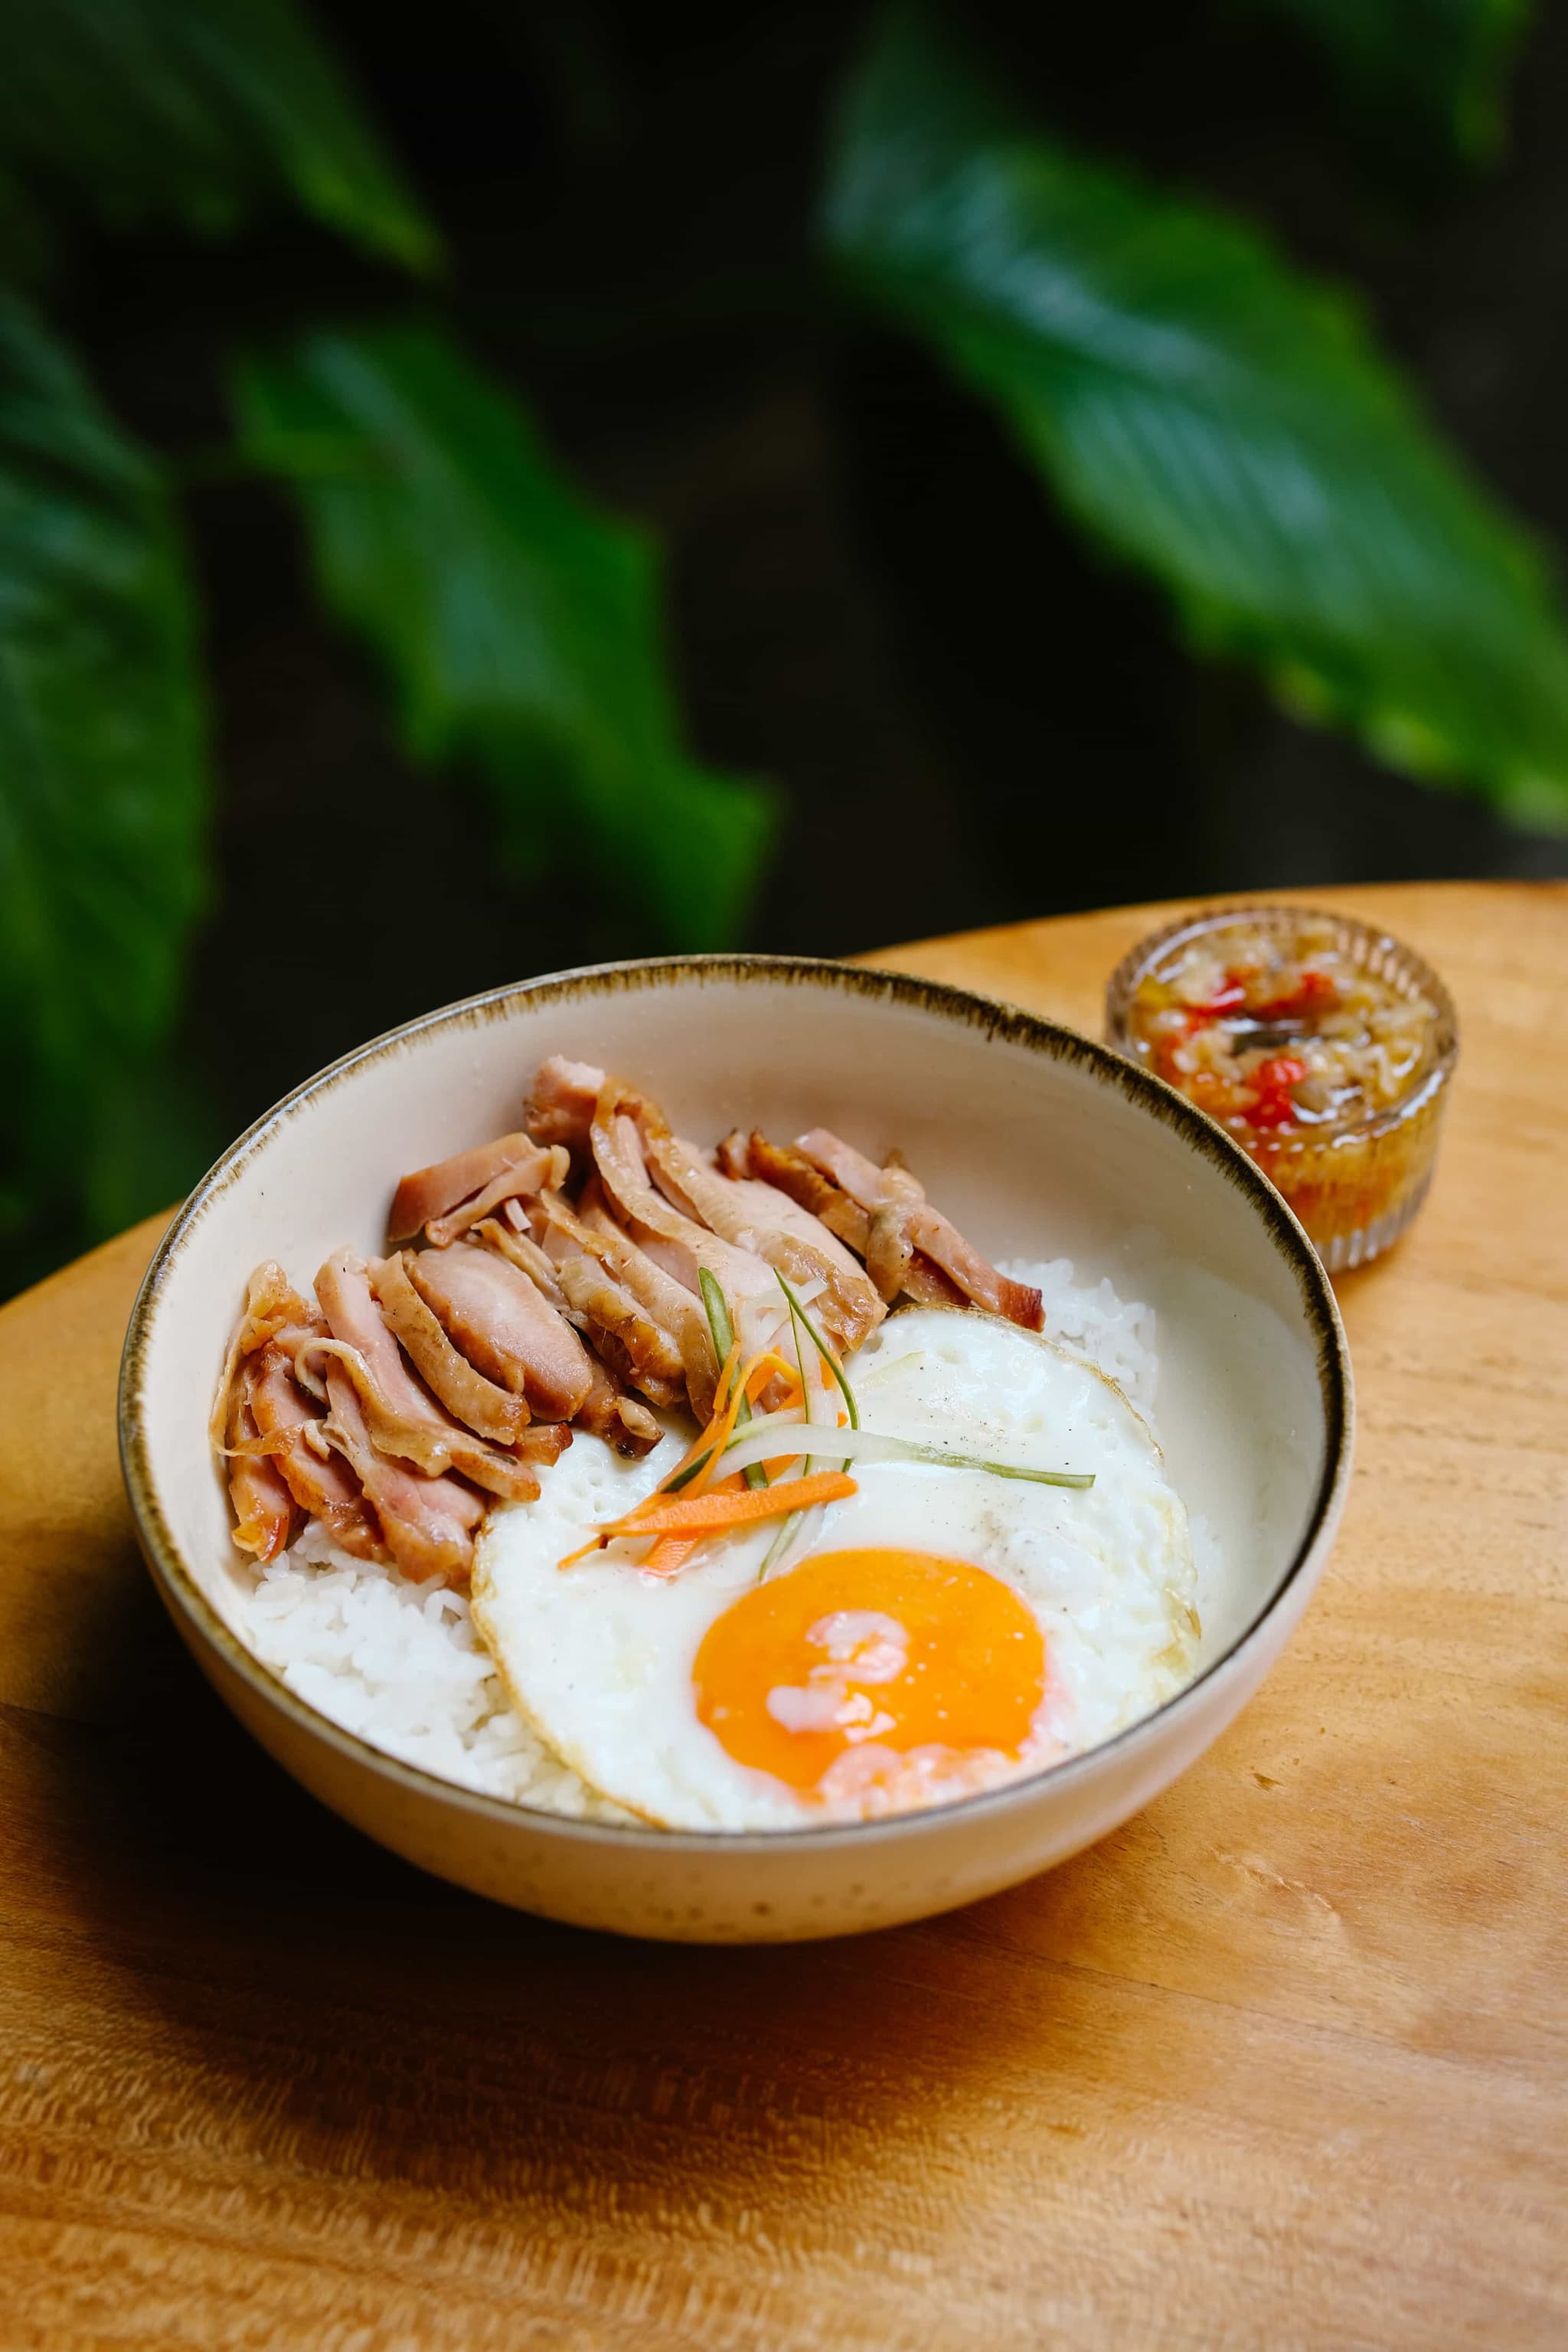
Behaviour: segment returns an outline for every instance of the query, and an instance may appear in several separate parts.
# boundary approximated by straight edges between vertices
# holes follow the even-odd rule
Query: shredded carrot
[[[688,1535],[664,1534],[657,1539],[648,1554],[640,1564],[643,1572],[659,1575],[670,1575],[683,1566],[689,1555],[699,1548],[702,1539],[700,1534]]]
[[[715,1479],[737,1424],[742,1400],[752,1404],[772,1379],[782,1376],[789,1384],[791,1404],[800,1404],[805,1393],[797,1371],[770,1349],[742,1367],[738,1338],[728,1353],[716,1387],[713,1411],[709,1423],[659,1486],[616,1520],[602,1525],[591,1540],[560,1560],[563,1570],[616,1538],[657,1538],[639,1566],[646,1571],[668,1576],[682,1566],[708,1531],[746,1524],[856,1493],[856,1483],[842,1473],[824,1473],[787,1482],[774,1498],[773,1487],[745,1488],[738,1473]],[[773,1457],[763,1465],[770,1481],[802,1457],[798,1454]],[[669,1487],[697,1462],[701,1464],[675,1496]],[[823,1363],[824,1388],[833,1385],[832,1370]]]
[[[601,1525],[595,1539],[604,1544],[619,1536],[692,1532],[733,1527],[853,1496],[858,1490],[857,1482],[843,1472],[820,1473],[770,1487],[672,1496],[653,1509]]]
[[[710,1449],[700,1471],[683,1491],[688,1496],[700,1495],[713,1485],[724,1454],[734,1430],[745,1392],[746,1375],[743,1370],[734,1378],[723,1412],[717,1416],[710,1431]],[[650,1500],[657,1507],[660,1498],[657,1493]]]
[[[787,1373],[798,1394],[798,1381],[793,1372],[771,1351],[764,1351],[738,1371],[739,1344],[738,1339],[727,1357],[715,1394],[714,1411],[710,1422],[658,1487],[627,1515],[628,1518],[657,1506],[680,1474],[705,1454],[701,1468],[685,1483],[681,1492],[692,1496],[704,1492],[711,1486],[736,1426],[743,1396],[752,1402],[751,1386],[771,1365]]]
[[[797,1371],[773,1350],[766,1350],[758,1356],[749,1369],[745,1385],[748,1402],[755,1405],[773,1377],[782,1378],[788,1385],[784,1409],[799,1404],[802,1393],[801,1383]]]
[[[643,1526],[648,1516],[675,1500],[668,1492],[672,1482],[697,1461],[702,1465],[681,1489],[683,1498],[696,1499],[712,1489],[735,1426],[750,1368],[740,1366],[740,1343],[737,1339],[728,1354],[716,1388],[714,1412],[708,1424],[661,1484],[614,1524],[614,1532],[631,1538],[655,1529]],[[563,1570],[601,1547],[608,1536],[597,1536],[559,1561]],[[681,1551],[680,1559],[661,1560],[653,1572],[670,1573],[695,1547],[695,1539]],[[737,1473],[722,1479],[721,1492],[741,1486]],[[641,1564],[646,1568],[653,1554]]]
[[[633,1511],[654,1507],[676,1480],[706,1453],[710,1456],[691,1484],[699,1491],[710,1478],[719,1457],[712,1448],[716,1431],[722,1417],[731,1381],[737,1376],[740,1360],[740,1341],[734,1341],[720,1374],[710,1421],[658,1486],[650,1493]]]
[[[703,1539],[701,1534],[667,1534],[657,1536],[649,1551],[639,1564],[642,1571],[663,1575],[673,1574],[700,1545]],[[718,1494],[736,1494],[743,1491],[743,1482],[740,1473],[731,1473],[710,1491]],[[689,1495],[696,1491],[694,1486],[683,1491]],[[659,1499],[657,1494],[652,1499],[656,1504]]]

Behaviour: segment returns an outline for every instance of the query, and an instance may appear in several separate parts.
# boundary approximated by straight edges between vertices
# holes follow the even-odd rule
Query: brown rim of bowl
[[[416,1018],[341,1057],[281,1099],[229,1147],[185,1200],[153,1257],[132,1311],[121,1362],[117,1418],[122,1471],[142,1549],[172,1614],[177,1610],[253,1691],[301,1728],[416,1794],[457,1803],[500,1825],[524,1820],[547,1833],[626,1847],[644,1853],[730,1851],[752,1853],[913,1835],[935,1817],[988,1815],[1021,1804],[1043,1782],[1084,1777],[1106,1757],[1190,1704],[1200,1690],[1236,1661],[1282,1602],[1338,1518],[1349,1484],[1354,1401],[1346,1343],[1331,1286],[1310,1241],[1279,1193],[1222,1128],[1142,1066],[1064,1025],[956,986],[879,969],[800,956],[709,954],[637,960],[574,969],[491,990]],[[495,1020],[519,1004],[655,987],[672,980],[744,982],[753,979],[835,987],[944,1017],[1088,1070],[1177,1130],[1250,1200],[1293,1272],[1318,1350],[1318,1376],[1325,1419],[1325,1455],[1307,1526],[1279,1587],[1226,1650],[1170,1700],[1108,1740],[1036,1774],[993,1790],[879,1819],[776,1831],[687,1831],[590,1822],[474,1790],[398,1759],[342,1727],[297,1696],[228,1627],[187,1568],[160,1507],[141,1417],[142,1371],[151,1322],[184,1241],[295,1107],[430,1031]]]
[[[1354,1137],[1373,1141],[1395,1129],[1447,1085],[1457,1063],[1459,1040],[1458,1013],[1448,988],[1430,964],[1394,933],[1351,916],[1293,903],[1255,902],[1197,910],[1178,918],[1143,937],[1121,958],[1106,984],[1105,1013],[1108,1041],[1125,1024],[1135,988],[1158,956],[1188,938],[1257,921],[1275,929],[1300,920],[1330,925],[1367,947],[1390,947],[1436,1014],[1437,1051],[1432,1063],[1408,1092],[1384,1108],[1358,1119],[1324,1123],[1303,1131],[1300,1140],[1309,1143]],[[1129,1034],[1127,1044],[1110,1047],[1142,1068],[1147,1068]]]

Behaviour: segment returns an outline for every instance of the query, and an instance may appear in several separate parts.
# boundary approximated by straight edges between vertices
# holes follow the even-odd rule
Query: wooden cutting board
[[[0,2347],[328,2347],[339,2352],[598,2347],[780,2352],[1071,2347],[1561,2346],[1568,2325],[1568,888],[1496,886],[1326,892],[1321,900],[1388,923],[1445,971],[1465,1027],[1460,1074],[1434,1198],[1397,1254],[1342,1285],[1363,1414],[1352,1508],[1320,1595],[1285,1660],[1227,1738],[1142,1818],[1055,1874],[947,1919],[851,1943],[747,1952],[622,1944],[489,1908],[384,1856],[297,1791],[222,1712],[178,1647],[137,1560],[113,1459],[112,1396],[121,1329],[157,1224],[141,1226],[0,1313]],[[1143,908],[931,942],[885,958],[1097,1027],[1104,975],[1155,915]]]

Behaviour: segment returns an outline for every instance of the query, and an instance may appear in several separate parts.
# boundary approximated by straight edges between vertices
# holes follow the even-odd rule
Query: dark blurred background
[[[703,761],[779,786],[783,824],[742,944],[831,953],[1108,902],[1249,887],[1405,877],[1568,874],[1564,841],[1510,827],[1478,801],[1395,776],[1343,737],[1298,726],[1230,662],[1195,662],[1173,635],[1163,593],[1095,551],[1058,513],[996,417],[918,344],[836,301],[809,249],[829,101],[865,26],[852,8],[503,7],[498,0],[449,0],[438,15],[320,0],[314,11],[451,248],[442,311],[491,370],[523,392],[555,453],[596,499],[651,525],[668,551],[670,650],[692,746]],[[229,337],[385,305],[392,274],[283,213],[247,230],[242,249],[158,228],[80,241],[58,310],[108,405],[184,473],[216,720],[217,898],[202,926],[178,1048],[196,1135],[223,1141],[313,1067],[416,1011],[509,979],[658,944],[652,919],[597,887],[592,844],[527,884],[502,875],[475,798],[405,758],[382,683],[351,639],[321,621],[298,517],[266,484],[204,461],[227,430],[213,352]],[[1547,6],[1529,28],[1496,158],[1458,164],[1391,110],[1349,105],[1321,52],[1273,16],[1176,5],[1058,12],[1021,51],[998,15],[989,33],[1056,131],[1252,215],[1300,265],[1360,284],[1382,334],[1479,476],[1551,541],[1568,543],[1568,13]]]

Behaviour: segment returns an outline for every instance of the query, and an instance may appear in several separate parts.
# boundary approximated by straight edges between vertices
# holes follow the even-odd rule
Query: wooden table
[[[140,1227],[0,1314],[0,2345],[23,2347],[675,2347],[774,2352],[847,2347],[1560,2346],[1568,2340],[1564,2011],[1568,1989],[1568,890],[1495,886],[1323,893],[1399,930],[1444,970],[1460,1003],[1465,1052],[1436,1195],[1401,1251],[1342,1286],[1363,1411],[1354,1498],[1324,1586],[1285,1661],[1229,1736],[1143,1817],[1054,1875],[947,1919],[855,1943],[747,1952],[625,1945],[492,1909],[395,1863],[318,1809],[248,1744],[181,1653],[137,1561],[112,1453],[111,1402],[121,1331],[155,1226]],[[904,950],[889,959],[1096,1026],[1102,979],[1149,910],[1040,924]]]

